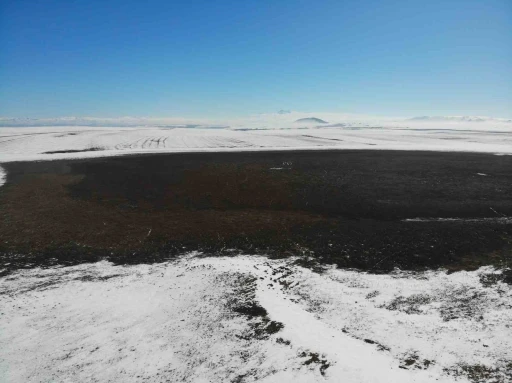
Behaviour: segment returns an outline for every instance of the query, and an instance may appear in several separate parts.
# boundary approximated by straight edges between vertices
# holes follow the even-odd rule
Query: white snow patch
[[[3,169],[1,165],[0,166],[0,187],[5,183],[6,179],[6,173],[4,169]]]
[[[474,272],[462,272],[449,275],[441,271],[421,273],[394,273],[390,275],[374,275],[353,271],[329,269],[322,275],[294,265],[290,260],[277,261],[255,256],[212,258],[196,257],[192,254],[177,260],[153,265],[115,266],[107,262],[59,268],[23,270],[0,278],[0,380],[12,382],[41,381],[143,381],[224,382],[231,381],[294,382],[403,382],[466,381],[465,377],[447,373],[465,366],[484,365],[501,371],[512,359],[512,338],[508,336],[512,320],[512,288],[497,279],[485,287],[481,282],[482,277],[499,276],[499,272],[487,267]],[[230,303],[240,298],[240,281],[247,277],[255,279],[255,301],[267,311],[269,319],[285,325],[280,331],[263,339],[247,337],[259,319],[249,319],[230,310]]]
[[[294,112],[287,114],[266,114],[222,121],[208,121],[200,120],[193,122],[182,119],[147,119],[133,118],[111,119],[74,118],[39,121],[22,119],[13,121],[9,119],[0,120],[0,125],[14,124],[18,127],[0,127],[0,162],[53,159],[109,156],[139,153],[168,152],[219,152],[234,151],[347,149],[454,151],[512,154],[512,122],[501,119],[486,119],[481,121],[453,119],[443,120],[422,119],[410,120],[323,113],[317,116],[331,122],[327,125],[312,123],[299,128],[294,121],[311,115],[303,113]],[[32,127],[39,122],[49,126]],[[76,124],[91,124],[88,126],[76,126]],[[52,122],[59,126],[51,126]],[[69,126],[61,125],[68,122]]]
[[[496,217],[474,218],[435,218],[431,217],[427,218],[412,218],[402,220],[405,222],[483,222],[502,223],[507,224],[512,222],[512,217],[503,216],[501,217]]]

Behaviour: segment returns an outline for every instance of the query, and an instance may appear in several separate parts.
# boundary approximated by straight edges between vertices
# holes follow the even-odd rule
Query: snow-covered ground
[[[450,274],[440,271],[375,275],[331,268],[319,274],[295,265],[289,260],[272,260],[257,256],[212,258],[191,254],[178,259],[152,265],[118,266],[105,262],[68,267],[24,270],[0,279],[0,382],[62,381],[233,382],[398,382],[467,381],[467,374],[476,369],[488,372],[490,381],[510,381],[512,372],[512,287],[499,281],[499,273],[490,268]]]
[[[1,186],[5,183],[6,177],[6,173],[4,169],[0,166],[0,186]]]
[[[292,264],[292,260],[271,260],[261,257],[210,258],[192,254],[163,264],[119,266],[106,262],[68,267],[24,270],[0,278],[0,382],[58,381],[239,382],[392,382],[473,381],[512,382],[512,287],[501,282],[500,272],[489,268],[449,275],[442,271],[380,275],[328,268],[322,275]],[[59,126],[0,128],[0,162],[91,157],[157,152],[287,150],[296,149],[377,149],[467,151],[512,154],[512,122],[505,120],[478,118],[420,118],[412,120],[370,119],[313,114],[329,123],[293,122],[308,115],[291,113],[258,116],[244,120],[202,122],[149,120],[142,126],[139,118],[99,122],[68,120],[45,122]],[[0,187],[6,178],[0,165]],[[108,122],[116,127],[101,127]]]
[[[49,120],[44,124],[58,124],[58,126],[22,127],[0,127],[0,162],[83,157],[92,157],[154,152],[234,151],[308,149],[381,149],[459,151],[485,152],[503,154],[512,154],[512,124],[511,120],[474,118],[451,118],[385,119],[328,114],[317,115],[329,122],[324,124],[313,121],[296,123],[300,118],[306,118],[309,114],[297,113],[254,116],[250,118],[221,121],[203,121],[199,124],[178,120],[152,119],[80,120],[65,119]],[[40,121],[17,120],[11,124],[29,124],[44,123]],[[65,123],[88,123],[95,126],[61,126]],[[111,123],[114,127],[97,127],[98,123]],[[9,120],[0,120],[0,126],[7,124]],[[136,123],[149,125],[140,126]]]

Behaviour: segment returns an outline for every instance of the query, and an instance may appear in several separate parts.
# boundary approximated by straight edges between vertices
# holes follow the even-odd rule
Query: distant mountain
[[[282,109],[277,112],[279,114],[289,114],[292,112],[289,110],[284,110]]]
[[[457,122],[512,122],[512,119],[506,119],[489,117],[483,116],[417,116],[419,117],[414,117],[408,120],[415,121],[436,121]]]
[[[312,123],[327,124],[328,122],[318,118],[314,117],[309,117],[307,118],[302,118],[295,121],[295,123]]]

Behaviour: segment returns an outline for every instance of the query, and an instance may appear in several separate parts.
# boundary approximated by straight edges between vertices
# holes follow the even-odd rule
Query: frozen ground
[[[479,381],[506,382],[512,380],[512,287],[501,281],[499,272],[486,267],[474,272],[461,272],[448,275],[441,271],[414,274],[397,272],[389,275],[372,275],[353,271],[329,269],[319,274],[295,265],[290,260],[282,261],[253,256],[211,258],[191,254],[179,259],[154,265],[117,266],[104,262],[68,267],[19,271],[0,280],[0,380],[8,382],[59,381],[238,382],[386,382]]]
[[[180,120],[172,121],[153,119],[81,120],[66,119],[48,120],[43,124],[58,124],[58,126],[28,127],[21,128],[23,123],[28,125],[38,123],[31,120],[21,120],[11,123],[19,127],[0,127],[0,163],[10,161],[102,156],[152,152],[223,151],[279,150],[300,149],[385,149],[408,150],[468,151],[512,154],[512,122],[508,120],[467,118],[425,118],[409,120],[366,118],[327,114],[317,115],[327,120],[328,124],[294,122],[309,115],[298,113],[285,114],[262,115],[246,119],[231,120],[198,124],[186,123]],[[88,123],[95,126],[61,126],[65,123]],[[11,120],[0,119],[0,126],[7,124]],[[97,127],[99,123],[115,125],[110,127]]]
[[[0,165],[0,185],[1,187],[4,183],[6,178],[6,174],[3,168]]]
[[[293,264],[293,260],[281,261],[260,257],[210,258],[195,254],[154,265],[118,266],[105,262],[68,267],[24,270],[0,278],[0,382],[58,381],[239,382],[444,382],[512,382],[512,289],[500,272],[489,268],[451,274],[440,271],[378,275],[328,268],[321,275]],[[294,124],[294,119],[305,117],[293,113],[258,117],[250,120],[196,126],[186,121],[175,125],[154,121],[138,127],[139,119],[108,127],[60,126],[0,128],[0,162],[164,152],[312,149],[378,149],[466,151],[512,154],[512,123],[503,120],[426,118],[409,121],[381,121],[337,120],[335,115],[317,115],[330,123],[319,126]],[[0,186],[6,175],[0,165]]]

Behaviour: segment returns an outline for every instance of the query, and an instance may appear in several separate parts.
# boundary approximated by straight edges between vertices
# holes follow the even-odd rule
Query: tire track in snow
[[[145,138],[145,139],[141,145],[142,150],[143,149],[147,149],[148,147],[147,145],[149,144],[147,143],[152,141],[152,138]]]
[[[141,146],[137,144],[144,139],[144,136],[143,138],[140,138],[134,141],[127,141],[121,144],[116,145],[115,148],[119,150],[134,149],[136,149]]]
[[[283,338],[299,349],[318,354],[327,359],[330,364],[326,371],[325,381],[337,381],[341,378],[346,382],[372,382],[379,383],[384,381],[409,383],[416,382],[430,382],[434,380],[441,382],[450,382],[454,380],[447,377],[434,376],[428,371],[407,371],[400,368],[396,361],[392,356],[377,350],[373,345],[354,338],[331,327],[317,318],[314,314],[305,310],[286,296],[279,281],[282,277],[286,277],[292,271],[284,272],[278,268],[273,268],[269,263],[265,262],[266,268],[259,268],[260,272],[256,297],[259,302],[267,311],[271,319],[283,323],[284,327],[278,334]],[[279,372],[277,376],[273,376],[272,381],[278,381]]]
[[[265,382],[289,382],[293,375],[293,382],[330,381],[334,382],[361,383],[401,382],[405,383],[450,382],[468,382],[463,376],[454,377],[446,374],[438,368],[426,369],[404,369],[394,356],[377,348],[371,342],[351,336],[323,321],[312,312],[307,311],[299,302],[291,298],[284,290],[283,286],[300,282],[294,280],[294,270],[291,264],[254,259],[240,258],[228,259],[221,258],[216,260],[207,259],[200,261],[213,266],[218,271],[231,272],[236,271],[250,274],[257,278],[256,299],[265,310],[271,320],[282,323],[284,327],[275,335],[285,346],[295,351],[298,359],[316,354],[316,360],[308,363],[304,359],[304,365],[309,365],[314,369],[320,369],[315,364],[327,361],[327,368],[315,378],[303,371],[292,375],[285,369],[278,371],[273,375],[260,381]],[[287,281],[286,277],[291,277],[291,281]]]

